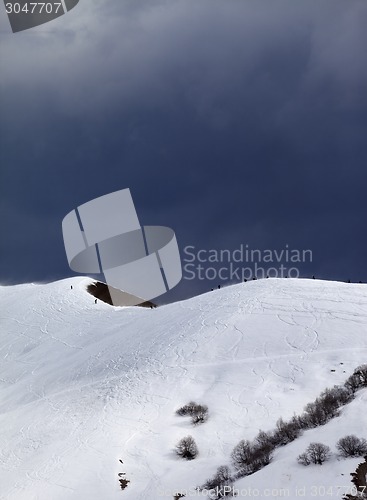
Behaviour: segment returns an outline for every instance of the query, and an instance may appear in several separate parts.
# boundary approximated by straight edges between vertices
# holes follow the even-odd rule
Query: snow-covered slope
[[[173,493],[193,488],[212,476],[219,465],[228,464],[231,451],[241,438],[252,439],[260,429],[272,429],[279,417],[290,418],[327,387],[344,382],[357,366],[367,361],[367,286],[312,280],[261,280],[229,287],[156,309],[116,308],[95,301],[85,290],[90,279],[74,278],[45,285],[23,285],[0,288],[0,498],[11,500],[58,500],[173,499]],[[309,486],[351,487],[349,474],[361,460],[351,459],[340,461],[336,458],[320,467],[301,467],[295,458],[312,441],[323,441],[334,449],[337,438],[352,433],[367,437],[366,407],[367,393],[361,390],[356,399],[343,409],[341,416],[321,428],[308,431],[293,443],[276,451],[273,463],[257,473],[237,482],[236,486],[246,488],[290,488],[290,498],[296,497],[293,488],[307,486],[306,499],[315,498]],[[207,423],[193,428],[188,419],[177,417],[174,410],[193,399],[209,406],[210,417]],[[180,461],[172,451],[178,440],[189,434],[193,435],[199,447],[199,457],[192,461]],[[126,490],[120,491],[117,475],[124,471],[130,482]],[[341,498],[345,490],[335,490],[333,498]]]

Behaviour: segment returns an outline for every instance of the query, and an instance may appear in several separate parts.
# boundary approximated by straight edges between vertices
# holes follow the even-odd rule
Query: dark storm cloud
[[[28,34],[3,35],[1,96],[2,100],[2,144],[1,203],[3,232],[0,278],[4,281],[40,280],[69,275],[60,230],[62,217],[72,208],[95,197],[125,187],[130,187],[142,224],[163,224],[175,228],[181,246],[192,244],[206,248],[233,248],[242,243],[257,248],[281,248],[287,245],[314,250],[314,263],[303,271],[331,279],[367,279],[364,260],[366,255],[365,216],[367,96],[367,67],[365,60],[367,8],[365,2],[260,2],[216,1],[126,2],[81,2],[74,12]],[[183,283],[183,293],[200,284]]]

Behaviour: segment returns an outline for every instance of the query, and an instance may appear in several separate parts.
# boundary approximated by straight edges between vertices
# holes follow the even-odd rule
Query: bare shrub
[[[344,387],[335,386],[332,388],[328,388],[322,392],[316,400],[306,405],[304,412],[301,418],[306,425],[311,428],[323,425],[333,418],[338,415],[339,408],[350,401],[352,399],[352,395],[356,388],[352,390],[350,385]],[[353,387],[357,387],[354,378],[351,383]]]
[[[219,499],[227,496],[233,496],[233,485],[234,479],[228,466],[219,466],[214,477],[206,481],[206,482],[200,489],[212,490],[212,492],[215,496],[214,499]]]
[[[367,364],[363,365],[361,365],[355,369],[353,373],[346,381],[344,385],[353,395],[358,389],[365,387],[367,387]]]
[[[180,416],[190,416],[194,414],[195,413],[195,409],[198,405],[196,402],[192,401],[189,402],[189,403],[183,406],[176,411],[176,414]]]
[[[290,422],[286,422],[281,418],[277,421],[276,425],[276,429],[273,435],[272,439],[274,446],[282,446],[287,444],[293,441],[300,435],[301,431],[300,426],[298,421],[295,416]]]
[[[198,454],[198,448],[192,436],[187,436],[183,438],[182,438],[176,446],[175,450],[177,455],[187,460],[191,460],[196,458]]]
[[[294,420],[296,424],[300,430],[301,431],[309,428],[308,416],[307,415],[304,411],[301,415],[293,417]]]
[[[255,440],[259,446],[264,448],[267,447],[270,449],[274,449],[273,439],[273,435],[271,433],[260,430],[258,434],[255,439]]]
[[[273,447],[271,448],[268,446],[259,446],[255,445],[253,450],[253,454],[252,459],[249,465],[250,474],[251,473],[255,472],[270,464],[272,459],[272,455]]]
[[[298,457],[298,462],[304,465],[308,465],[311,463],[321,465],[330,458],[330,448],[322,443],[318,443],[314,442],[309,445],[305,452]]]
[[[367,455],[367,443],[366,439],[360,438],[354,435],[349,435],[342,438],[337,442],[336,447],[340,454],[344,457],[348,457],[363,456]]]
[[[332,397],[330,392],[328,390],[323,393],[311,403],[308,403],[305,407],[305,411],[303,416],[305,420],[310,428],[317,427],[325,424],[335,416],[338,406],[335,406],[335,401]]]
[[[233,465],[238,472],[238,477],[249,475],[259,470],[269,464],[272,458],[273,445],[261,444],[258,442],[252,443],[247,440],[241,440],[232,452],[231,456]]]
[[[335,393],[339,403],[339,406],[342,406],[348,403],[353,399],[353,395],[351,393],[347,388],[340,386],[334,386],[334,388],[333,389]]]
[[[319,400],[326,418],[328,420],[336,416],[338,412],[338,410],[341,405],[339,398],[340,394],[336,387],[332,388],[328,388],[320,394]]]
[[[194,401],[192,401],[177,410],[176,414],[180,416],[191,416],[191,420],[194,425],[198,425],[207,421],[209,415],[207,406],[199,404]]]
[[[196,425],[204,423],[208,420],[209,415],[208,412],[208,408],[205,406],[203,406],[198,412],[192,415],[191,420],[194,425]]]
[[[302,417],[308,428],[313,428],[323,424],[324,422],[324,417],[323,412],[321,412],[319,407],[314,403],[316,402],[312,402],[307,404],[304,410]]]
[[[252,455],[253,449],[250,441],[246,440],[241,440],[235,447],[232,452],[231,456],[232,462],[234,466],[237,470],[241,470],[246,464],[250,462]]]
[[[354,374],[353,374],[349,376],[344,385],[347,389],[348,390],[353,394],[359,389],[359,377]]]
[[[305,453],[300,454],[297,459],[298,463],[300,463],[302,465],[306,466],[310,465],[311,462],[309,456],[307,452],[303,452]]]
[[[363,365],[361,365],[355,369],[354,374],[357,378],[359,382],[359,386],[362,387],[367,387],[367,364]]]

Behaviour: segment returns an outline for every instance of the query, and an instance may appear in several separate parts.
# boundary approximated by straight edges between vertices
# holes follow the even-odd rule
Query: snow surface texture
[[[45,285],[22,285],[0,288],[0,498],[10,500],[59,500],[172,499],[174,493],[192,489],[211,477],[219,465],[229,464],[231,450],[242,439],[253,439],[260,429],[273,430],[278,417],[290,418],[327,387],[343,383],[357,366],[367,361],[367,286],[314,280],[269,279],[236,285],[156,309],[115,308],[95,300],[84,290],[91,279],[73,278]],[[275,451],[273,463],[262,470],[237,482],[235,487],[252,491],[258,489],[260,497],[296,497],[296,489],[305,489],[304,499],[315,498],[313,487],[322,488],[317,498],[339,498],[351,489],[350,474],[362,459],[338,459],[334,444],[341,437],[351,433],[367,438],[367,391],[362,390],[337,418],[320,428],[307,431],[296,441]],[[313,441],[322,441],[334,451],[333,458],[322,466],[302,467],[295,459]],[[175,409],[191,400],[208,405],[210,416],[205,424],[193,428],[189,418],[175,416]],[[194,436],[199,449],[198,459],[191,461],[180,460],[174,453],[175,444],[186,435]],[[118,475],[123,471],[130,482],[124,492],[119,488]],[[323,486],[333,487],[332,496],[322,494]]]

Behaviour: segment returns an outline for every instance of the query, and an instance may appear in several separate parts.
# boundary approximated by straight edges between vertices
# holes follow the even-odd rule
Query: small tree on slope
[[[363,456],[367,455],[367,441],[354,435],[349,435],[342,438],[337,442],[336,447],[340,454],[344,457],[350,457]]]
[[[311,463],[321,465],[330,458],[330,448],[322,443],[318,443],[314,442],[309,445],[305,452],[298,457],[298,462],[303,465],[308,465]]]
[[[198,454],[198,449],[196,444],[192,436],[187,436],[183,438],[182,438],[176,446],[176,454],[182,458],[189,460],[195,459]]]

